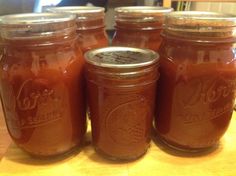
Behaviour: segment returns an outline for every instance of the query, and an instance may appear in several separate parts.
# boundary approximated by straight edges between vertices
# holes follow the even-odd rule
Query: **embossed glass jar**
[[[173,10],[172,8],[159,7],[151,6],[132,6],[128,7],[121,7],[115,8],[115,18],[116,26],[115,24],[116,31],[112,41],[112,45],[117,46],[125,46],[143,48],[151,49],[155,51],[159,51],[158,50],[162,40],[160,34],[163,28],[163,22],[166,14],[167,14]]]
[[[196,152],[201,151],[216,145],[227,129],[231,119],[234,101],[236,84],[236,51],[235,47],[236,41],[236,16],[224,14],[207,12],[174,12],[169,14],[164,22],[165,28],[163,34],[163,42],[160,48],[160,73],[161,75],[158,89],[157,108],[157,114],[155,120],[156,131],[162,140],[172,147],[181,150]]]
[[[1,59],[3,50],[2,46],[3,44],[2,43],[2,39],[0,34],[0,61]],[[1,23],[1,17],[0,19],[0,25]],[[0,30],[1,32],[1,27]]]
[[[76,41],[77,38],[75,16],[67,14],[59,14],[40,13],[36,14],[27,14],[9,15],[1,17],[1,35],[4,43],[3,50],[3,56],[0,62],[0,91],[4,114],[9,133],[14,142],[25,151],[36,156],[49,156],[64,153],[81,144],[86,128],[83,76],[84,59]]]
[[[158,66],[158,54],[150,50],[144,50],[135,48],[121,47],[108,47],[90,51],[85,54],[86,62],[86,69],[88,96],[88,100],[91,114],[92,132],[92,140],[95,147],[96,151],[111,159],[118,160],[129,160],[138,158],[146,152],[149,146],[151,126],[153,118],[156,89],[156,83],[159,77]]]
[[[46,9],[46,11],[50,12],[59,13],[71,13],[76,15],[77,17],[76,21],[77,25],[78,42],[83,52],[85,52],[91,49],[99,48],[108,46],[108,39],[107,35],[105,31],[104,16],[104,11],[105,9],[101,7],[81,6],[66,6],[64,7],[51,7]]]

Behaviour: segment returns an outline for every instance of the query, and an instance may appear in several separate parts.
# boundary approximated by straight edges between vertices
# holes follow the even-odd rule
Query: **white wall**
[[[10,14],[26,12],[31,12],[33,11],[34,1],[36,0],[0,0],[0,15]]]
[[[193,2],[191,6],[191,10],[208,11],[220,12],[236,14],[236,2],[234,3],[227,3],[211,2],[212,3],[206,2],[195,2],[195,3]]]

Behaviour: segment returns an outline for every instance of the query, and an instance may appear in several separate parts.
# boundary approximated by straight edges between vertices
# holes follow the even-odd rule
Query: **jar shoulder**
[[[169,41],[163,41],[160,47],[159,52],[161,56],[162,60],[166,58],[173,63],[180,63],[193,64],[214,63],[227,63],[235,62],[236,58],[236,49],[233,43],[229,43],[207,44],[203,43],[177,42],[172,43]]]
[[[27,77],[43,77],[47,78],[56,77],[60,78],[61,76],[74,73],[76,76],[80,71],[84,64],[83,58],[80,50],[75,48],[73,49],[66,48],[57,50],[59,49],[43,50],[45,49],[37,50],[26,50],[18,48],[9,48],[4,51],[2,58],[0,62],[1,77],[8,76],[21,76],[22,78]]]

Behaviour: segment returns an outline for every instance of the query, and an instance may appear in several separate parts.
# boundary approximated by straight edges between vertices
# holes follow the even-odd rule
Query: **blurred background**
[[[182,1],[176,2],[179,0],[120,0],[0,0],[0,15],[11,14],[16,13],[37,12],[41,12],[45,8],[49,6],[67,6],[72,5],[70,6],[83,5],[89,5],[102,6],[106,8],[106,26],[108,30],[113,29],[114,21],[114,8],[120,6],[144,5],[150,6],[151,5],[158,6],[156,5],[163,6],[161,5],[168,6],[172,6],[176,10],[193,10],[212,11],[232,13],[236,14],[236,0],[226,0],[222,1],[216,0],[196,0]]]

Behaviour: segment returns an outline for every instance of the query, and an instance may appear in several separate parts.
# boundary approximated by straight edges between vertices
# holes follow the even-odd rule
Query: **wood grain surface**
[[[90,141],[90,133],[88,133],[86,141],[83,147],[72,153],[58,158],[47,159],[37,159],[31,157],[19,149],[16,145],[12,144],[8,147],[6,152],[0,162],[0,176],[61,176],[65,175],[72,176],[105,176],[109,175],[116,176],[181,176],[236,176],[236,114],[234,114],[229,129],[222,139],[218,147],[210,151],[199,154],[183,154],[164,147],[162,143],[157,140],[151,143],[151,146],[147,153],[141,158],[135,161],[129,162],[115,162],[107,160],[95,153]],[[4,138],[1,133],[1,143]],[[2,149],[2,142],[1,144],[1,151]],[[6,130],[3,126],[2,128]]]

